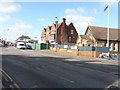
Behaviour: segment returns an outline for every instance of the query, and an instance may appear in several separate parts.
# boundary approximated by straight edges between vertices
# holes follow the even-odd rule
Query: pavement
[[[109,59],[95,58],[95,57],[88,57],[88,56],[78,56],[78,55],[74,55],[70,53],[64,53],[64,52],[55,52],[55,51],[51,51],[51,50],[41,50],[41,52],[43,52],[45,54],[49,56],[55,55],[55,57],[66,57],[66,58],[72,58],[72,59],[67,59],[67,61],[93,61],[93,63],[99,63],[100,64],[101,63],[101,64],[109,64],[109,65],[119,65],[119,63],[118,60],[112,60],[112,59],[109,60]],[[37,53],[39,53],[39,50],[35,50],[37,56]],[[92,63],[92,62],[91,63]]]
[[[111,88],[109,87],[114,86],[118,87],[119,75],[118,68],[119,64],[118,66],[117,60],[107,60],[97,59],[90,57],[75,56],[68,54],[67,55],[63,53],[50,51],[48,50],[20,50],[13,47],[9,47],[11,48],[4,48],[2,51],[2,69],[9,74],[14,81],[18,83],[18,85],[22,88]]]

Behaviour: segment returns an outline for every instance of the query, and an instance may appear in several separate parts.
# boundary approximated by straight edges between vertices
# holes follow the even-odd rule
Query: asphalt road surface
[[[118,80],[118,74],[112,73],[109,72],[113,72],[109,69],[108,68],[108,72],[103,70],[105,70],[105,66],[102,70],[102,67],[95,65],[89,64],[81,63],[79,66],[78,64],[76,65],[75,63],[65,62],[65,59],[70,59],[70,58],[55,56],[57,55],[50,55],[43,52],[45,51],[37,51],[37,52],[33,50],[21,50],[12,47],[8,48],[3,48],[2,51],[2,68],[21,88],[103,88],[107,87]]]

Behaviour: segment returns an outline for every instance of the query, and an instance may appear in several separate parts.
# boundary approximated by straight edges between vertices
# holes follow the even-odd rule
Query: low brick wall
[[[99,52],[95,51],[95,53],[94,57],[99,57],[99,55],[103,52]]]
[[[54,48],[53,47],[53,51],[58,51],[58,49]]]
[[[51,47],[50,50],[55,51],[61,51],[66,52],[66,49],[64,49],[56,48],[58,49],[54,48]]]
[[[101,54],[101,52],[93,51],[80,51],[79,50],[78,55],[82,56],[86,56],[95,57],[99,57],[99,54]]]
[[[77,55],[78,54],[78,50],[67,50],[68,53],[73,53],[71,54]]]
[[[66,51],[68,50],[66,49],[59,49],[59,51],[67,52]]]
[[[101,55],[101,52],[95,51],[85,51],[71,50],[67,49],[69,50],[65,49],[63,49],[57,48],[57,51],[66,53],[70,53],[75,55],[84,56],[94,57],[98,57],[99,55],[100,53]],[[56,51],[56,48],[50,48],[50,50]]]

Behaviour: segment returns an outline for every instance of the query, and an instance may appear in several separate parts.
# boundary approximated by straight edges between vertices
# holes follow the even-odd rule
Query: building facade
[[[15,43],[16,44],[18,42],[23,42],[27,44],[27,43],[32,44],[30,43],[35,43],[36,42],[37,43],[39,41],[31,39],[29,36],[23,35],[19,37],[15,40],[14,44]]]
[[[87,43],[84,45],[89,46],[102,46],[100,47],[104,46],[108,46],[107,43],[107,39],[108,29],[105,27],[92,26],[88,26],[84,35],[82,36],[86,36],[84,37],[80,36],[79,37],[77,40],[77,44],[81,46],[83,46],[84,43]],[[120,48],[119,50],[120,46],[120,35],[119,37],[120,33],[120,29],[113,28],[109,28],[109,43],[110,51],[113,51],[118,52],[119,51],[120,53]],[[87,38],[84,38],[86,37],[87,35]]]
[[[53,22],[52,26],[49,26],[46,30],[45,32],[44,29],[41,35],[41,41],[43,41],[43,43],[47,43],[54,44],[56,43],[61,44],[75,44],[78,37],[78,34],[73,24],[74,23],[70,23],[69,25],[66,24],[66,20],[64,17],[63,20],[61,23],[57,24],[54,24]]]
[[[41,43],[46,43],[46,29],[45,27],[42,31],[41,36]]]

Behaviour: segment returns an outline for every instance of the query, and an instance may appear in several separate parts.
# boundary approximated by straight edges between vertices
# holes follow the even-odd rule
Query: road
[[[103,88],[107,87],[118,80],[118,76],[117,69],[114,73],[114,69],[110,68],[104,67],[100,65],[84,63],[83,61],[81,62],[76,63],[68,62],[66,60],[71,58],[59,56],[53,54],[47,53],[45,53],[45,51],[24,50],[19,50],[15,48],[11,47],[7,48],[3,48],[2,51],[2,68],[21,88]]]

